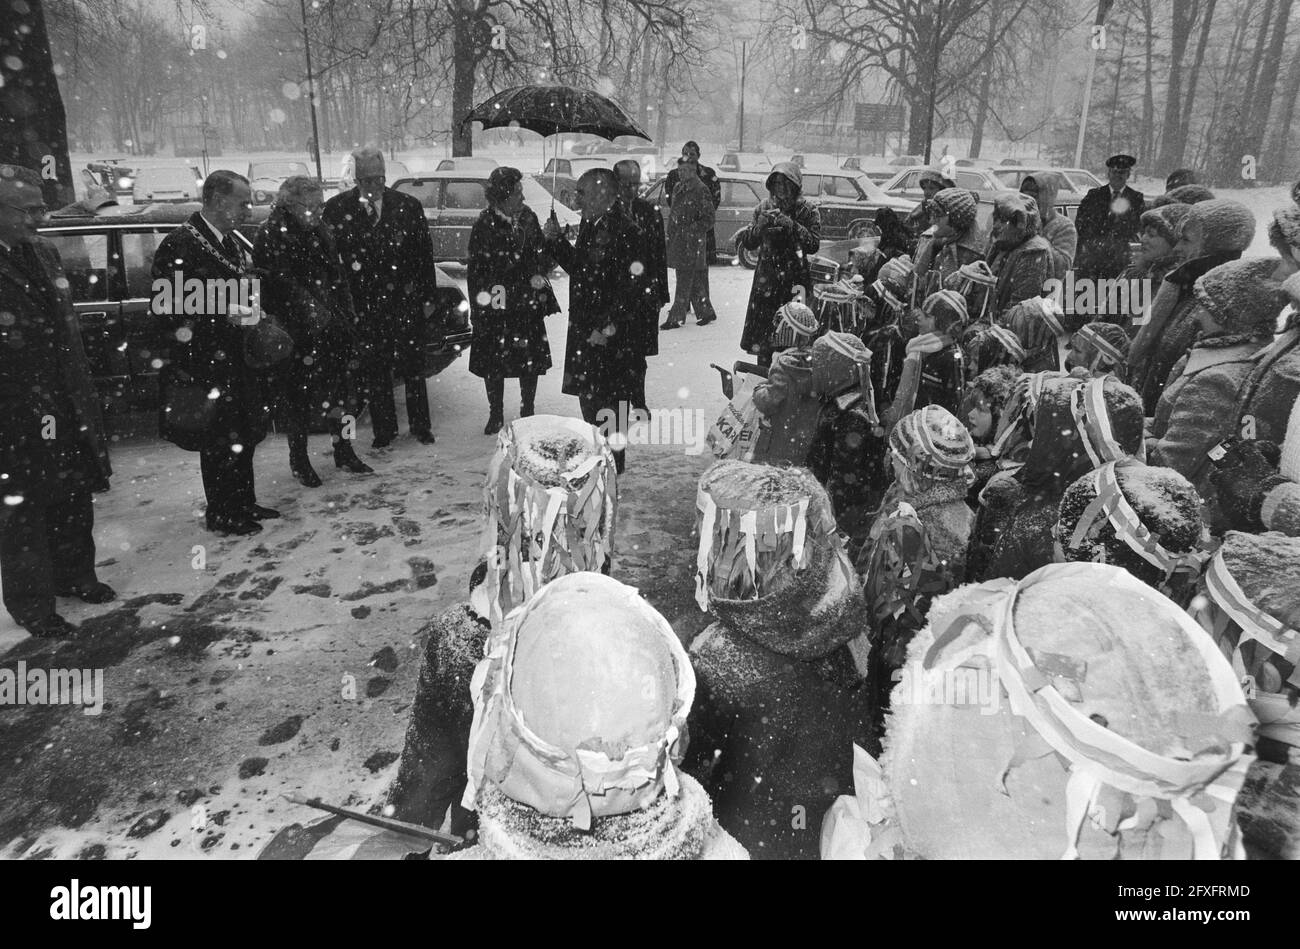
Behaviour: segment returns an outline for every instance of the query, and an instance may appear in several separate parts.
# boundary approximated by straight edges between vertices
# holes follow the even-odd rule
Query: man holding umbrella
[[[570,246],[563,237],[554,212],[543,227],[547,252],[570,276],[570,309],[562,392],[579,397],[583,418],[590,424],[597,425],[613,441],[617,472],[624,471],[624,442],[611,436],[621,434],[631,405],[643,398],[645,363],[642,340],[638,339],[643,312],[635,297],[641,288],[633,270],[641,232],[618,205],[619,181],[611,168],[594,168],[585,173],[578,181],[575,201],[582,218],[576,245]]]

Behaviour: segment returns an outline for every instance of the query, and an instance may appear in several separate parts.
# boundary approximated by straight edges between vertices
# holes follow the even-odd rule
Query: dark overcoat
[[[251,448],[265,438],[269,414],[263,375],[246,364],[244,353],[246,328],[231,325],[225,312],[190,314],[163,313],[157,307],[160,294],[155,297],[154,313],[170,349],[170,362],[159,375],[164,406],[172,383],[186,377],[217,390],[216,409],[205,432],[184,431],[169,423],[169,415],[160,409],[160,436],[186,450],[197,451],[238,444]],[[197,211],[180,227],[168,234],[158,245],[152,268],[152,278],[166,280],[169,286],[178,273],[184,282],[239,279],[251,276],[249,260],[240,244],[237,253],[224,246]]]
[[[490,207],[482,212],[470,231],[467,280],[474,329],[468,369],[477,376],[509,378],[542,375],[553,365],[544,318],[561,310],[546,275],[550,265],[544,254],[544,239],[536,215],[525,206],[513,223]]]
[[[1126,186],[1121,196],[1128,201],[1128,209],[1122,214],[1112,213],[1112,195],[1109,185],[1103,185],[1088,191],[1080,205],[1075,222],[1078,235],[1078,254],[1075,263],[1077,277],[1093,279],[1117,278],[1129,264],[1129,244],[1137,240],[1141,228],[1140,219],[1145,210],[1144,194]]]

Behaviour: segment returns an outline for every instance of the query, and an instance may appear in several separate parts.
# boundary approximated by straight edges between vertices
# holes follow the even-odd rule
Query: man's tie
[[[367,202],[368,218],[369,223],[372,228],[376,226],[379,220],[379,211],[376,205],[372,202]]]
[[[223,239],[221,246],[227,257],[237,266],[242,268],[243,264],[243,257],[240,246],[232,234],[227,233]]]

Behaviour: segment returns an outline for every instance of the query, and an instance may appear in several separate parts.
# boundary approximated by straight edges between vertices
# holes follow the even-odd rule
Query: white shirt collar
[[[212,223],[206,216],[199,212],[201,218],[208,228],[212,230],[216,235],[219,243],[224,242],[225,232]]]

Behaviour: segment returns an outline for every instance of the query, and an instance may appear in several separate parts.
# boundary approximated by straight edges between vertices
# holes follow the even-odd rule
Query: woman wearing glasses
[[[310,177],[294,176],[282,183],[274,208],[258,233],[254,247],[253,264],[261,272],[264,309],[278,316],[295,343],[292,356],[279,371],[280,404],[288,433],[291,473],[306,488],[322,484],[308,457],[308,437],[313,421],[326,421],[332,438],[335,466],[356,473],[369,473],[373,470],[356,456],[352,444],[359,406],[353,379],[357,365],[355,312],[341,259],[328,227],[321,221],[322,187]]]

